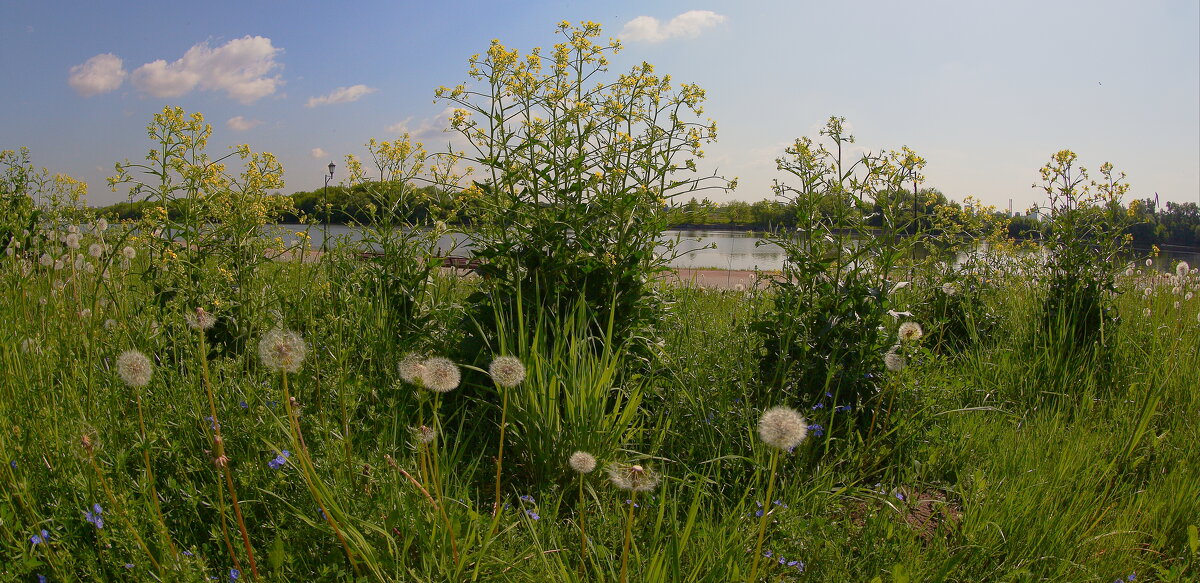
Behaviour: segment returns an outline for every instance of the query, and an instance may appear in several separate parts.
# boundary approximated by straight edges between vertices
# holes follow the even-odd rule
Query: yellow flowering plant
[[[472,226],[474,251],[491,286],[475,299],[486,327],[492,310],[520,298],[527,308],[546,308],[560,315],[569,314],[581,297],[601,322],[612,323],[617,338],[631,338],[650,331],[659,304],[649,280],[666,268],[671,256],[655,253],[661,234],[674,220],[670,202],[676,196],[706,188],[725,188],[729,184],[721,178],[696,176],[695,160],[703,156],[702,145],[716,140],[716,124],[700,118],[705,91],[694,84],[678,84],[646,62],[614,77],[609,71],[609,57],[622,49],[618,40],[600,41],[601,27],[592,21],[574,25],[563,21],[556,31],[564,39],[547,52],[536,48],[525,55],[494,40],[485,54],[473,56],[468,63],[471,82],[438,89],[436,97],[454,107],[449,129],[464,138],[463,160],[480,170],[470,188],[471,204],[463,209]]]
[[[248,145],[237,146],[231,152],[213,161],[206,149],[213,130],[200,113],[189,114],[181,108],[168,106],[154,116],[146,131],[153,144],[142,162],[118,162],[109,183],[111,189],[127,188],[130,202],[137,200],[153,202],[135,228],[149,243],[150,260],[146,263],[147,279],[156,287],[155,298],[161,306],[171,303],[183,311],[222,303],[223,310],[210,334],[218,346],[244,348],[251,332],[251,318],[242,316],[265,311],[259,308],[266,301],[251,284],[257,269],[272,258],[299,250],[297,244],[273,246],[271,238],[263,236],[291,206],[291,199],[276,192],[284,186],[282,167],[273,154],[252,151]],[[226,167],[229,159],[241,162],[240,172]],[[226,275],[217,277],[213,266],[224,268]]]

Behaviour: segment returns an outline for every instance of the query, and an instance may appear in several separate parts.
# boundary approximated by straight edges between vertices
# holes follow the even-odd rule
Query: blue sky
[[[125,199],[103,184],[115,161],[142,158],[150,146],[143,127],[165,104],[203,113],[215,130],[209,149],[215,155],[240,142],[278,155],[285,169],[286,192],[321,187],[325,164],[362,152],[368,138],[391,139],[405,127],[433,149],[447,140],[438,128],[446,105],[433,103],[433,90],[466,81],[467,59],[495,39],[522,50],[556,43],[555,26],[560,20],[600,22],[607,36],[625,35],[625,49],[614,62],[614,74],[644,60],[680,81],[695,82],[707,90],[706,115],[718,123],[721,141],[709,147],[704,170],[740,178],[734,194],[706,193],[716,201],[768,199],[777,156],[796,136],[813,136],[829,115],[846,116],[862,148],[876,150],[909,146],[928,159],[927,182],[956,200],[972,194],[990,204],[1022,210],[1043,198],[1030,186],[1053,151],[1072,148],[1090,170],[1109,160],[1128,174],[1133,196],[1192,202],[1200,200],[1200,4],[1194,0],[1128,2],[962,1],[857,2],[761,1],[727,2],[462,2],[302,2],[260,1],[188,3],[0,0],[0,74],[5,80],[0,118],[0,149],[30,147],[35,164],[88,181],[91,205]]]

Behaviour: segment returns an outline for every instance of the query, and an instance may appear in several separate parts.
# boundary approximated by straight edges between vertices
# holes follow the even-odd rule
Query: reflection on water
[[[677,255],[671,262],[671,267],[698,269],[760,270],[767,271],[783,269],[785,256],[783,250],[775,244],[762,240],[759,233],[712,230],[665,231],[658,253],[668,254],[672,244]],[[448,234],[442,236],[438,243],[439,254],[464,256],[471,255],[471,242],[465,234]],[[1200,253],[1164,251],[1155,261],[1160,269],[1169,270],[1175,261],[1184,260],[1195,266],[1200,264]],[[320,249],[322,242],[322,230],[320,226],[309,228],[303,225],[279,225],[288,231],[284,237],[295,241],[294,231],[309,230],[311,248]],[[362,235],[360,230],[343,225],[330,225],[328,229],[331,245],[340,240],[360,240]],[[960,262],[966,256],[960,256]]]

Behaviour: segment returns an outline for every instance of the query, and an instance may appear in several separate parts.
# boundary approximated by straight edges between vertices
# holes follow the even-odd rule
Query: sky
[[[1200,3],[1195,0],[1097,1],[994,1],[938,0],[827,2],[802,0],[718,2],[676,1],[446,1],[314,2],[267,0],[191,2],[0,0],[0,149],[30,148],[34,165],[85,180],[92,206],[126,200],[128,192],[111,192],[105,183],[117,161],[142,159],[151,146],[144,127],[165,105],[202,113],[214,129],[208,152],[221,156],[236,143],[275,153],[285,169],[286,192],[320,188],[330,160],[343,167],[345,154],[365,155],[367,139],[391,140],[406,130],[432,150],[446,147],[446,103],[434,103],[434,89],[467,81],[468,58],[485,51],[493,38],[522,51],[561,42],[554,30],[559,21],[601,23],[604,37],[621,37],[625,49],[613,59],[612,76],[646,60],[678,81],[696,83],[708,93],[704,115],[719,124],[719,142],[706,147],[701,172],[739,178],[737,191],[702,193],[719,202],[772,198],[772,180],[786,180],[774,162],[798,136],[813,137],[832,115],[845,116],[861,151],[897,150],[906,145],[927,159],[926,183],[958,201],[969,195],[1001,208],[1021,211],[1044,201],[1038,170],[1058,149],[1071,148],[1089,170],[1111,161],[1133,186],[1127,198],[1159,197],[1160,201],[1200,202]]]

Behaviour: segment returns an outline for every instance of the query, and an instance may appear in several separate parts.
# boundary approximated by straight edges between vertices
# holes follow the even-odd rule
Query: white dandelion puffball
[[[898,336],[901,341],[914,341],[920,339],[923,335],[923,331],[921,327],[917,322],[908,321],[901,324],[898,330]]]
[[[94,258],[98,258],[102,255],[104,250],[102,246],[98,243],[94,243],[88,246],[88,254]]]
[[[457,388],[461,380],[461,373],[457,365],[448,358],[440,357],[434,357],[424,361],[421,379],[423,386],[431,391],[439,393],[447,393]]]
[[[807,437],[807,424],[803,416],[793,409],[782,406],[778,406],[765,411],[760,419],[758,429],[759,435],[763,442],[772,447],[782,450],[789,450],[800,444]]]
[[[1185,261],[1180,261],[1176,266],[1176,273],[1178,278],[1185,278],[1189,274],[1190,270],[1190,265]]]
[[[418,443],[425,445],[432,443],[436,438],[436,432],[433,428],[423,425],[412,429],[414,436]]]
[[[135,258],[137,253],[135,249],[131,246],[125,246],[121,251],[122,256],[126,259],[131,260]]]
[[[651,491],[658,485],[660,478],[657,473],[640,465],[617,465],[607,469],[610,480],[614,486],[622,490],[637,492],[646,492]]]
[[[583,451],[576,451],[569,457],[569,465],[575,471],[581,474],[586,474],[596,470],[597,462],[594,456],[587,452]]]
[[[488,368],[489,374],[497,385],[504,388],[513,388],[519,385],[526,377],[526,371],[524,366],[518,358],[510,356],[501,356],[494,359]]]
[[[77,233],[70,233],[64,238],[64,242],[70,249],[79,249],[80,245],[80,235]]]
[[[117,368],[118,374],[127,385],[133,387],[144,387],[149,383],[153,370],[151,360],[144,354],[135,350],[126,350],[120,354],[117,360]]]
[[[897,372],[901,370],[905,367],[906,363],[905,359],[896,352],[897,346],[888,351],[884,356],[884,362],[888,371]]]
[[[106,219],[100,218],[96,223],[93,230],[96,233],[102,233],[107,230],[109,225]]]
[[[212,328],[215,324],[216,318],[212,313],[206,311],[202,308],[198,307],[192,312],[185,314],[185,321],[190,328],[201,330],[207,330]]]
[[[424,372],[424,367],[421,357],[414,353],[408,353],[403,357],[398,366],[398,370],[401,378],[404,382],[412,384],[419,382]]]
[[[951,296],[955,294],[956,290],[955,286],[952,283],[948,282],[942,285],[941,288],[944,294]]]
[[[298,372],[307,353],[308,347],[299,334],[293,331],[276,328],[266,334],[259,343],[259,354],[263,364],[270,369],[288,373],[294,373]]]

